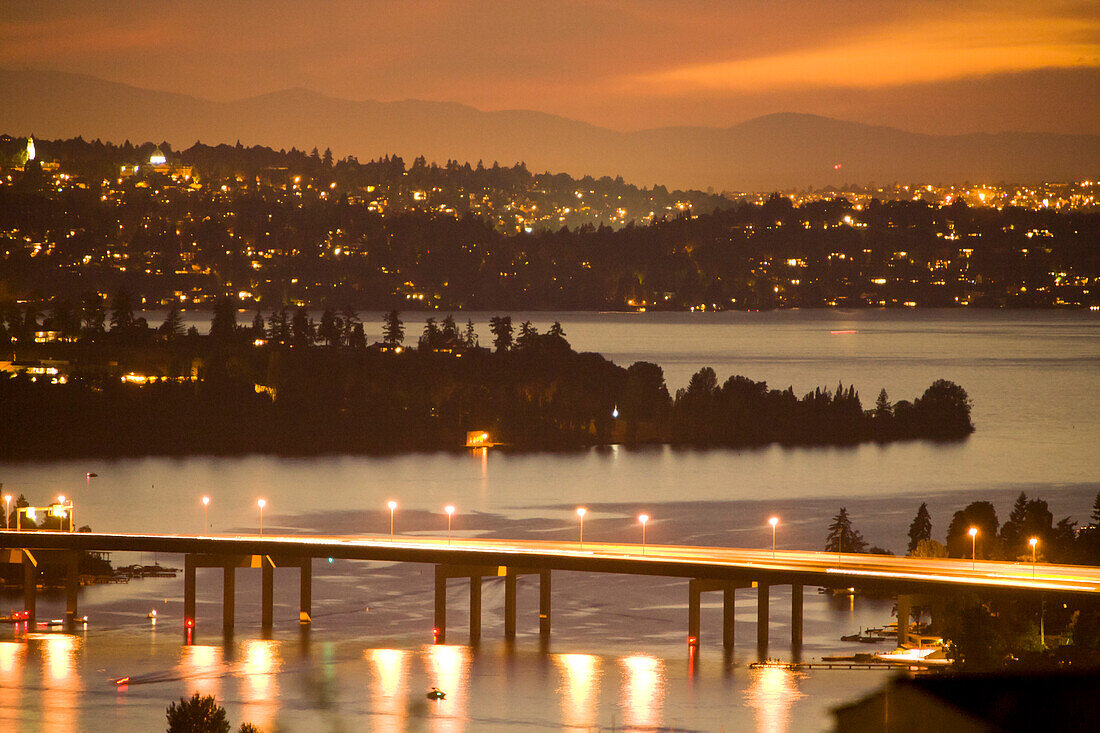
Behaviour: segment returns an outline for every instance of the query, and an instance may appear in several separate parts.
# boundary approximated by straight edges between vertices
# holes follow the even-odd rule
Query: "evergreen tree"
[[[213,341],[227,343],[232,341],[236,334],[236,304],[230,296],[221,296],[215,302],[213,316],[211,323],[210,334]]]
[[[907,551],[909,555],[913,554],[918,545],[922,541],[931,539],[932,524],[926,503],[922,502],[915,517],[910,526],[908,531],[909,543]]]
[[[90,334],[97,334],[103,332],[106,318],[103,303],[103,297],[97,292],[92,291],[85,295],[81,304],[81,318],[84,324],[85,331]]]
[[[397,310],[391,310],[384,316],[383,333],[383,340],[387,345],[394,346],[400,345],[404,339],[405,331]]]
[[[291,321],[291,339],[292,345],[301,348],[310,346],[315,341],[315,335],[313,329],[313,325],[307,310],[304,306],[300,306],[295,312]]]
[[[273,311],[268,320],[269,328],[269,340],[273,343],[285,344],[289,342],[290,338],[290,329],[288,309],[284,307],[277,310]]]
[[[336,346],[340,340],[340,329],[337,324],[338,322],[335,309],[331,307],[327,307],[322,314],[318,335],[328,346]]]
[[[478,338],[474,328],[474,324],[472,320],[468,320],[464,334],[463,339],[465,347],[469,349],[473,349],[478,347]],[[1100,503],[1100,494],[1098,494],[1097,502]]]
[[[112,332],[118,331],[123,332],[130,330],[134,325],[134,321],[132,297],[126,288],[120,288],[112,299],[110,323]]]
[[[458,340],[457,326],[452,314],[448,314],[443,320],[441,326],[441,336],[445,344],[450,346],[456,343]]]
[[[886,420],[893,416],[893,408],[890,402],[885,388],[883,388],[878,396],[874,410],[874,417],[879,420]]]
[[[513,331],[512,320],[510,316],[494,317],[490,320],[490,330],[494,337],[494,349],[499,353],[511,349],[513,342]]]
[[[260,340],[265,338],[265,324],[263,316],[260,310],[258,309],[254,317],[250,334],[253,341]]]
[[[564,338],[566,334],[565,333],[560,322],[556,320],[551,326],[548,332],[548,335],[559,338]]]
[[[182,320],[180,314],[180,309],[178,303],[173,301],[159,330],[167,340],[171,341],[183,335],[184,331]]]
[[[181,697],[178,704],[174,702],[167,707],[166,716],[168,725],[167,733],[229,733],[231,727],[225,709],[217,704],[213,696],[202,696],[197,692],[189,699]]]
[[[531,321],[524,321],[521,325],[520,330],[520,334],[516,342],[516,346],[521,349],[527,348],[531,346],[535,343],[538,333],[537,329],[532,325]]]
[[[426,319],[426,324],[422,335],[419,341],[419,347],[423,350],[431,350],[440,346],[441,342],[441,332],[437,323],[434,317],[430,317]]]
[[[828,528],[828,534],[826,539],[825,550],[829,552],[861,553],[866,550],[867,544],[860,533],[852,527],[846,508],[841,507],[838,514],[834,516],[833,521]]]
[[[352,344],[352,336],[357,325],[361,326],[358,314],[352,306],[349,304],[344,306],[341,313],[343,322],[342,325],[342,341],[350,347]]]

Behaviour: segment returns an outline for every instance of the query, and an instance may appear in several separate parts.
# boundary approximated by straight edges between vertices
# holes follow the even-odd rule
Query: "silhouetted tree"
[[[911,556],[918,545],[922,540],[931,540],[932,525],[930,515],[928,511],[926,502],[922,502],[914,519],[910,525],[908,532],[909,542],[907,551]]]
[[[173,301],[169,307],[164,320],[159,329],[160,332],[167,340],[172,341],[183,335],[184,331],[178,303]]]
[[[942,438],[957,438],[970,434],[974,429],[971,419],[971,402],[965,390],[950,380],[936,380],[914,404],[913,409],[916,417],[932,436]]]
[[[403,342],[405,333],[403,325],[397,310],[391,310],[384,316],[383,331],[383,342],[391,346],[397,346]]]
[[[112,300],[110,323],[112,332],[125,332],[133,328],[134,321],[132,297],[128,290],[124,288],[119,288]]]
[[[103,309],[103,296],[96,292],[92,292],[85,295],[80,304],[80,319],[84,321],[84,329],[89,333],[103,333],[103,326],[107,319],[107,315]]]
[[[269,326],[269,338],[272,343],[287,344],[290,340],[290,323],[288,311],[285,306],[280,309],[273,311],[268,320]]]
[[[975,527],[978,531],[974,543],[977,556],[987,559],[996,559],[1000,557],[998,534],[999,523],[995,509],[991,503],[984,501],[977,501],[970,504],[962,510],[955,512],[949,525],[946,538],[946,542],[950,557],[972,557],[972,541],[968,532],[970,527]]]
[[[525,321],[521,324],[519,337],[516,340],[516,346],[521,349],[529,348],[535,341],[538,335],[537,329],[532,325],[531,321]]]
[[[293,345],[302,348],[310,346],[315,341],[315,336],[312,323],[307,310],[303,305],[295,311],[291,321],[291,341]]]
[[[513,342],[513,331],[512,320],[510,316],[494,317],[490,320],[490,330],[494,337],[494,345],[495,351],[499,353],[511,349]]]
[[[430,317],[426,319],[426,324],[423,332],[419,340],[419,348],[423,350],[432,350],[441,346],[441,332],[437,323],[434,317]]]
[[[868,545],[860,533],[852,527],[846,508],[841,507],[838,514],[834,516],[833,521],[829,526],[825,546],[825,550],[829,552],[864,553]]]
[[[548,335],[555,337],[564,338],[566,335],[560,322],[555,320],[548,331]]]
[[[210,335],[213,341],[223,343],[232,342],[236,334],[236,302],[229,296],[221,296],[215,301],[210,330]]]
[[[318,332],[318,335],[329,347],[338,345],[340,338],[340,329],[337,324],[337,318],[335,309],[330,306],[323,311]]]
[[[468,319],[463,337],[463,341],[466,348],[473,349],[478,347],[478,338],[474,328],[474,322]]]
[[[225,709],[217,705],[214,696],[202,696],[197,692],[189,699],[181,697],[178,704],[173,701],[167,709],[166,716],[168,725],[167,733],[229,733],[231,728]]]
[[[357,325],[361,326],[358,314],[354,308],[350,305],[345,305],[341,313],[343,321],[341,338],[345,344],[352,347],[352,336]]]

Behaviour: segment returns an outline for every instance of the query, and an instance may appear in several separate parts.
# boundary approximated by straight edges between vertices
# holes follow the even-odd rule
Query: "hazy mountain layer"
[[[295,89],[224,103],[183,95],[147,90],[80,75],[57,72],[0,70],[0,130],[11,134],[112,140],[167,140],[174,146],[186,146],[198,140],[302,148],[331,147],[337,157],[352,154],[364,160],[395,152],[409,159],[423,153],[429,160],[526,162],[530,170],[620,176],[638,184],[752,190],[892,181],[947,183],[1084,179],[1100,172],[1100,136],[1009,132],[944,136],[920,134],[809,115],[775,113],[726,128],[664,128],[624,133],[544,113],[523,110],[485,112],[460,104],[410,100],[393,102],[343,100]]]

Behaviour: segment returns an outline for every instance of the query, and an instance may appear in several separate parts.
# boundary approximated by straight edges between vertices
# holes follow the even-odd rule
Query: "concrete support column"
[[[514,640],[516,636],[517,577],[513,568],[508,568],[505,577],[504,625],[504,631],[505,639],[510,640]]]
[[[436,565],[435,570],[435,602],[434,625],[434,643],[442,644],[446,643],[446,612],[447,578],[442,565]]]
[[[758,651],[762,654],[766,653],[769,639],[769,586],[762,583],[758,583],[757,643],[758,647]]]
[[[551,570],[542,570],[539,574],[540,579],[539,583],[540,593],[540,636],[544,640],[548,640],[550,635],[551,623]]]
[[[196,606],[196,558],[189,553],[185,558],[184,581],[184,617],[185,629],[189,627],[193,628],[195,624]]]
[[[470,577],[470,634],[469,638],[471,643],[475,643],[479,641],[481,633],[481,610],[482,588],[482,577],[479,575]]]
[[[899,647],[908,645],[909,641],[909,620],[911,613],[912,598],[908,595],[899,594],[897,597],[897,642]]]
[[[266,630],[272,628],[273,624],[273,590],[274,568],[272,561],[268,556],[261,557],[261,578],[262,582],[261,597],[261,627]]]
[[[227,563],[223,568],[223,632],[226,637],[233,635],[235,617],[235,576],[236,566]]]
[[[689,645],[697,647],[700,645],[700,633],[701,625],[700,621],[701,609],[701,591],[697,580],[689,580],[688,631],[688,641]]]
[[[312,558],[307,557],[303,559],[300,568],[300,623],[307,624],[311,623],[311,598],[312,576]]]
[[[792,648],[800,648],[803,642],[803,629],[804,603],[803,586],[800,584],[792,584],[791,595],[791,642]]]
[[[79,572],[80,552],[68,552],[66,556],[66,610],[65,621],[69,624],[74,623],[77,617],[78,610]]]
[[[731,585],[723,588],[723,645],[725,649],[732,649],[735,644],[735,587]]]
[[[24,609],[27,615],[27,631],[34,631],[36,622],[36,600],[38,576],[38,570],[36,560],[28,551],[24,550],[22,561],[24,573]]]

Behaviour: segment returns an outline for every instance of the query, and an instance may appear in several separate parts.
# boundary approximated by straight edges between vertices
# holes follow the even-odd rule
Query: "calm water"
[[[399,500],[398,531],[440,532],[442,504],[456,504],[455,532],[502,536],[573,537],[572,508],[583,502],[590,510],[584,533],[594,539],[635,539],[637,511],[650,513],[650,541],[762,546],[771,541],[764,519],[780,514],[779,547],[820,547],[829,517],[844,503],[869,541],[903,552],[907,525],[921,500],[930,502],[936,535],[942,535],[952,512],[974,499],[990,499],[1003,518],[1020,489],[1049,500],[1055,515],[1085,519],[1100,485],[1100,422],[1095,418],[1100,382],[1100,316],[1094,313],[792,311],[762,314],[513,314],[517,323],[528,317],[542,329],[560,319],[575,349],[599,351],[623,366],[641,359],[661,364],[673,391],[702,366],[713,365],[721,379],[737,373],[796,391],[853,383],[869,407],[884,386],[893,400],[914,398],[936,378],[950,378],[969,390],[978,432],[960,445],[915,443],[836,449],[687,450],[610,448],[553,454],[451,452],[375,458],[278,459],[267,458],[0,463],[4,488],[41,503],[59,492],[75,498],[79,521],[100,530],[199,531],[203,525],[198,496],[211,495],[210,524],[214,533],[256,529],[256,497],[266,497],[265,531],[381,532],[387,529],[386,499]],[[717,596],[705,607],[703,651],[690,674],[684,646],[687,583],[559,574],[554,583],[554,637],[549,653],[539,654],[531,617],[512,652],[498,644],[503,590],[487,581],[482,648],[430,647],[431,579],[424,567],[316,563],[313,629],[305,642],[295,632],[296,572],[277,573],[277,636],[258,639],[258,580],[243,572],[238,578],[238,635],[230,644],[220,638],[220,577],[201,573],[198,645],[180,646],[181,580],[160,580],[84,590],[82,611],[94,619],[86,635],[19,640],[0,630],[0,724],[0,728],[56,730],[159,729],[168,700],[196,689],[218,694],[233,718],[290,730],[498,730],[567,728],[820,730],[830,727],[829,709],[879,685],[882,672],[755,672],[754,591],[739,592],[738,649],[730,661],[714,645],[720,614]],[[807,593],[805,658],[850,649],[838,635],[890,620],[890,601],[828,599]],[[771,656],[788,656],[789,595],[774,589]],[[452,641],[463,641],[464,588],[452,585]],[[445,705],[427,705],[422,692],[435,683],[449,693]],[[146,681],[118,693],[110,677],[147,675]],[[537,589],[521,585],[520,610],[537,608]],[[40,617],[59,612],[62,599],[46,596]],[[365,314],[370,339],[381,317]],[[155,627],[144,616],[153,605],[161,616]],[[490,314],[472,314],[480,332]],[[8,595],[0,605],[17,606],[20,598]]]

